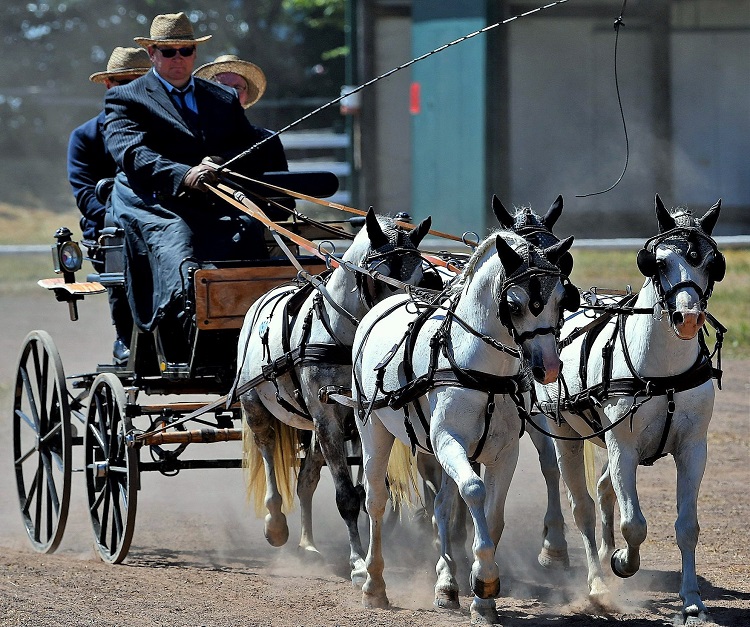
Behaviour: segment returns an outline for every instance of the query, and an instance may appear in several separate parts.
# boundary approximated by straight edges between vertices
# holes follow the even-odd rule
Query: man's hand
[[[187,188],[204,192],[207,191],[206,184],[215,184],[218,179],[216,174],[215,167],[202,162],[201,164],[191,167],[183,180],[183,186]]]

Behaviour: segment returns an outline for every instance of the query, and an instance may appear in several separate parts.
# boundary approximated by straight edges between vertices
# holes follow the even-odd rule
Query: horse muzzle
[[[546,385],[556,381],[560,373],[562,366],[557,347],[555,334],[551,334],[543,337],[539,338],[529,347],[529,342],[522,343],[522,350],[525,358],[534,378],[538,383]]]
[[[694,339],[705,323],[706,319],[706,315],[704,311],[700,310],[677,310],[670,313],[670,323],[675,334],[679,339],[688,340]]]

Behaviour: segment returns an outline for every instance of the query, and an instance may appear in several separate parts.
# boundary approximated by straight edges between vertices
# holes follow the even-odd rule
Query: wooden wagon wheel
[[[72,448],[69,405],[61,358],[52,338],[46,331],[31,331],[26,337],[19,357],[14,398],[13,427],[13,455],[20,508],[26,531],[33,547],[38,552],[51,553],[58,547],[64,531],[69,509],[72,462]]]
[[[89,510],[94,534],[95,546],[101,558],[106,562],[114,564],[121,562],[126,556],[130,546],[134,530],[137,501],[138,476],[138,455],[136,450],[126,446],[125,437],[131,427],[131,421],[126,415],[125,391],[120,380],[113,373],[102,373],[97,376],[91,387],[84,442],[85,454],[85,469]]]

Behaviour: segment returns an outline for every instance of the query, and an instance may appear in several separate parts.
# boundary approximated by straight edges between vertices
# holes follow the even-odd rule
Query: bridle
[[[705,311],[716,282],[723,279],[726,267],[726,262],[715,241],[700,228],[691,226],[678,226],[648,239],[637,255],[637,265],[642,274],[651,280],[657,295],[657,305],[669,314],[670,324],[674,327],[672,314],[677,310],[669,304],[677,292],[684,289],[692,288],[698,296],[701,311]],[[656,248],[669,240],[685,242],[684,252],[678,244],[667,245],[679,254],[693,267],[699,267],[703,262],[706,256],[700,257],[699,242],[707,244],[710,248],[709,254],[713,253],[713,258],[707,263],[708,281],[705,289],[692,280],[679,281],[665,290],[660,277],[660,269],[656,257]]]

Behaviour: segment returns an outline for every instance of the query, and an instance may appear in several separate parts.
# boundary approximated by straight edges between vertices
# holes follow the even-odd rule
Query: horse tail
[[[296,429],[280,421],[276,421],[274,443],[273,460],[278,491],[282,499],[282,508],[285,513],[290,512],[293,508],[299,465],[299,443]],[[267,488],[265,467],[260,450],[255,441],[255,437],[246,420],[243,420],[242,442],[243,446],[242,459],[246,491],[246,500],[254,506],[256,516],[260,517],[265,514],[265,499]]]
[[[584,463],[586,483],[587,489],[589,494],[595,502],[597,499],[597,483],[598,479],[596,467],[596,446],[588,440],[584,440]]]
[[[417,468],[409,447],[396,438],[390,453],[387,470],[387,482],[394,510],[401,512],[404,505],[413,506],[421,504],[417,484]]]

